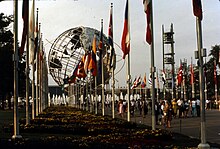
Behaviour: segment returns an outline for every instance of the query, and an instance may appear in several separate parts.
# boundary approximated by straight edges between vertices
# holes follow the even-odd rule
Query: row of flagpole
[[[202,33],[201,28],[202,12],[197,12],[198,10],[200,11],[200,9],[196,9],[196,13],[195,16],[197,17],[196,21],[197,31],[197,38],[200,67],[199,71],[200,77],[200,100],[202,105],[201,124],[201,144],[198,146],[201,148],[210,146],[206,143],[205,124],[204,100],[204,79],[202,65],[203,67],[203,59],[201,54],[202,46]],[[126,76],[127,82],[127,94],[130,95],[130,84],[131,80],[130,71],[130,53],[129,55],[130,47],[130,33],[129,10],[129,0],[126,0],[125,15],[124,27],[123,32],[121,46],[124,54],[122,59],[126,59],[127,72]],[[155,73],[154,75],[156,69],[154,65],[154,47],[153,24],[153,10],[152,1],[150,0],[144,0],[145,11],[147,18],[147,25],[146,40],[150,46],[151,50],[151,67],[150,71],[151,71],[152,78],[155,78]],[[18,137],[19,133],[17,124],[17,106],[16,108],[17,102],[17,69],[17,59],[18,61],[17,52],[17,17],[17,1],[14,1],[15,5],[14,16],[15,14],[15,25],[14,29],[15,35],[15,48],[14,46],[15,54],[14,58],[15,66],[15,73],[14,77],[15,81],[14,94],[14,115],[15,113],[14,122],[15,136]],[[155,130],[155,89],[154,91],[155,85],[155,81],[156,80],[152,79],[151,93],[152,105],[152,129]],[[32,86],[32,101],[33,99],[32,106],[32,117],[33,119],[35,115],[34,106],[34,78],[35,80],[34,71],[34,62],[32,62],[33,75]],[[193,0],[193,3],[194,11],[196,7],[201,6],[201,1],[199,0]],[[128,96],[128,110],[127,117],[128,121],[130,121],[130,96]],[[104,90],[104,75],[102,75],[102,104],[104,100],[103,92]],[[104,107],[102,107],[102,113],[104,116]],[[102,52],[104,47],[102,45],[101,51]],[[33,1],[33,6],[34,4],[34,0]],[[101,28],[103,27],[101,24]],[[103,68],[102,66],[102,70],[103,72]],[[114,88],[114,84],[113,82],[113,86]],[[113,70],[112,73],[114,72]]]
[[[25,72],[26,76],[26,108],[25,106],[26,112],[26,125],[30,124],[29,95],[29,84],[30,80],[29,76],[30,64],[32,65],[32,103],[31,118],[34,119],[43,109],[47,107],[48,103],[47,99],[48,87],[48,74],[47,67],[46,58],[43,47],[42,36],[40,32],[40,26],[38,23],[38,11],[37,9],[36,27],[35,24],[35,0],[32,1],[32,9],[29,21],[29,0],[23,0],[22,16],[23,18],[23,30],[22,37],[21,46],[22,47],[18,48],[18,1],[14,0],[14,20],[15,18],[14,25],[14,81],[14,135],[11,137],[15,139],[23,137],[19,133],[18,109],[18,64],[19,56],[23,55],[25,44],[26,42],[26,68]],[[36,85],[35,85],[35,71],[37,71],[36,74],[37,74]],[[36,86],[36,90],[35,91],[35,86]],[[36,99],[35,97],[36,94]]]

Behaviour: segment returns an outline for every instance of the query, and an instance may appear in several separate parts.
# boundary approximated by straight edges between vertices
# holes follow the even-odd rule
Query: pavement
[[[156,125],[156,128],[165,129],[169,130],[169,131],[178,133],[186,135],[192,138],[195,138],[200,139],[201,133],[200,129],[201,121],[201,117],[189,117],[185,118],[173,118],[171,122],[171,128],[167,128],[162,125]],[[211,109],[213,110],[207,110],[205,111],[206,127],[205,134],[206,132],[206,140],[207,142],[220,144],[220,111],[215,109]],[[151,114],[146,115],[145,118],[141,116],[140,116],[138,111],[137,112],[136,110],[135,117],[131,117],[131,121],[148,125],[148,126],[152,126],[152,118]],[[125,114],[123,119],[127,119],[127,114],[126,116]],[[116,114],[116,117],[120,118],[120,116]],[[110,112],[107,113],[110,115]]]

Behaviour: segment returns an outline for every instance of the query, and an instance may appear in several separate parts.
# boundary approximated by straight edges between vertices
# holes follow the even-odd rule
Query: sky
[[[126,86],[126,65],[122,58],[122,52],[120,48],[124,21],[124,13],[126,0],[35,0],[35,7],[39,9],[39,21],[41,24],[41,31],[43,34],[43,39],[46,53],[49,53],[50,48],[55,39],[66,30],[77,27],[82,26],[94,28],[100,30],[101,19],[105,20],[104,21],[103,31],[106,36],[108,35],[108,29],[110,8],[110,4],[113,3],[113,33],[117,57],[116,72],[115,79],[116,77],[116,86]],[[188,64],[191,62],[191,58],[193,58],[193,63],[196,63],[194,52],[197,48],[196,31],[196,19],[193,13],[192,4],[192,0],[153,0],[153,20],[154,28],[153,26],[154,42],[154,61],[157,71],[162,70],[162,25],[164,25],[165,32],[170,30],[171,23],[173,24],[174,36],[175,67],[179,67],[180,59],[186,59]],[[146,17],[143,8],[143,0],[130,0],[130,36],[131,34],[130,67],[132,81],[136,77],[140,76],[143,78],[144,74],[149,75],[151,64],[151,51],[150,46],[145,42],[146,28]],[[202,0],[203,13],[202,28],[202,35],[203,47],[207,49],[207,56],[209,53],[212,45],[220,45],[220,4],[219,0]],[[0,3],[0,11],[7,15],[13,14],[13,0],[7,0]],[[22,0],[18,1],[19,18],[18,29],[19,33],[18,38],[21,42],[23,23],[22,16]],[[54,85],[56,84],[49,75],[49,85]],[[31,5],[32,1],[30,1],[30,11],[31,9]]]

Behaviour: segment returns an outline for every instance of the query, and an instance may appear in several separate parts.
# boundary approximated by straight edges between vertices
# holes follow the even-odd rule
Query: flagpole
[[[98,110],[97,97],[97,76],[95,76],[95,114],[98,114]],[[96,63],[96,65],[97,65],[97,64]]]
[[[29,0],[27,2],[27,19],[26,17],[27,21],[27,33],[26,37],[27,37],[26,43],[27,41],[26,46],[26,124],[27,126],[30,122],[29,111],[29,80],[30,82],[29,76],[29,72],[30,74],[29,69]]]
[[[15,0],[14,3],[14,27],[13,25],[14,29],[14,135],[11,137],[14,139],[22,138],[21,134],[20,136],[19,133],[19,125],[18,108],[18,58],[19,60],[18,53],[18,42],[17,44],[18,36],[18,1]]]
[[[115,116],[115,109],[114,111],[115,107],[115,82],[114,69],[114,65],[117,65],[113,63],[116,61],[112,61],[112,59],[115,60],[114,57],[115,59],[114,53],[111,51],[115,51],[114,50],[113,42],[114,44],[113,35],[113,3],[111,3],[110,15],[109,30],[109,35],[110,37],[108,38],[112,38],[112,42],[111,44],[113,45],[110,45],[111,50],[110,63],[110,68],[112,71],[112,117],[114,120]]]
[[[192,72],[191,70],[191,76],[192,90],[192,97],[194,100],[195,96],[195,92],[194,79],[194,74],[192,74],[193,71],[194,73],[192,62],[192,56],[191,59],[191,68]],[[193,75],[193,76],[192,77],[192,75]]]
[[[36,118],[35,117],[35,102],[34,98],[35,92],[35,75],[34,68],[35,70],[34,59],[34,55],[33,57],[34,53],[34,46],[32,46],[33,50],[32,48],[32,119]],[[32,6],[33,12],[32,12],[34,15],[35,7],[35,0],[33,0],[33,5]],[[35,29],[34,25],[36,24],[33,23],[35,19],[36,18],[32,18],[33,20],[32,25],[32,29],[34,30]],[[33,33],[33,38],[35,37]],[[32,39],[30,40],[34,40],[35,39]],[[32,42],[34,41],[30,41]]]
[[[38,102],[39,104],[38,100],[39,102],[38,97],[39,96],[38,93],[39,93],[38,90],[39,86],[38,88],[39,82],[39,73],[38,75],[39,71],[39,65],[38,67],[39,63],[39,56],[38,58],[39,51],[37,48],[36,51],[37,49],[36,53],[36,57],[37,55],[36,60],[36,72],[37,76],[35,77],[37,77],[36,84],[36,116],[38,116],[39,110],[38,106],[39,108],[39,106]],[[37,23],[36,23],[38,26],[38,7],[37,10]],[[38,30],[37,33],[38,35]],[[40,36],[39,38],[41,38]],[[39,27],[40,29],[40,26]]]
[[[128,99],[127,103],[128,101],[127,106],[127,121],[130,122],[130,85],[131,81],[130,70],[130,51],[127,55],[127,60],[126,58],[127,64],[127,93]],[[130,11],[129,13],[130,9],[129,0],[127,1],[128,5],[128,33],[130,33]],[[128,35],[130,36],[130,34]],[[128,38],[130,39],[130,37]]]
[[[155,111],[155,78],[154,80],[155,76],[155,69],[156,69],[154,65],[154,43],[153,28],[153,7],[152,0],[150,0],[150,5],[151,11],[150,18],[151,22],[150,20],[151,32],[151,41],[152,39],[151,48],[151,67],[152,83],[151,89],[152,93],[152,130],[153,130],[157,129],[155,128],[156,126]]]
[[[103,40],[102,42],[101,40],[102,44],[101,51],[102,49],[101,53],[102,53],[100,58],[101,60],[101,69],[102,83],[101,87],[102,89],[102,97],[101,95],[102,99],[102,114],[104,117],[105,113],[104,104],[105,100],[104,89],[104,72],[103,68],[104,70],[103,61],[103,50],[104,52],[103,44]],[[103,19],[101,19],[101,28],[103,31]]]
[[[201,142],[198,146],[199,149],[201,148],[202,149],[210,148],[209,144],[207,144],[206,139],[206,126],[205,111],[205,107],[204,90],[204,79],[203,62],[203,56],[202,52],[203,48],[202,41],[202,34],[201,21],[197,16],[196,19],[196,23],[197,39],[198,52],[199,58],[199,74],[200,90],[200,94],[201,110],[200,108],[201,114]]]

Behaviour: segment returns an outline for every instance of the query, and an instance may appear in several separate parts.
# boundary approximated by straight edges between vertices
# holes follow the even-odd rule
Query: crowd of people
[[[195,98],[190,99],[192,100],[174,99],[170,101],[166,100],[161,100],[155,103],[155,110],[156,124],[159,125],[164,125],[164,127],[171,127],[171,122],[173,118],[181,118],[196,117],[200,117],[200,100]],[[151,111],[151,107],[152,105],[150,101],[146,100],[139,100],[141,99],[136,100],[132,99],[130,103],[130,111],[131,117],[132,117],[136,116],[134,115],[135,111],[141,116],[145,117],[148,113],[148,111]],[[120,99],[117,103],[117,108],[118,114],[122,117],[124,117],[124,113],[128,112],[127,111],[127,104],[126,100],[124,100]]]

